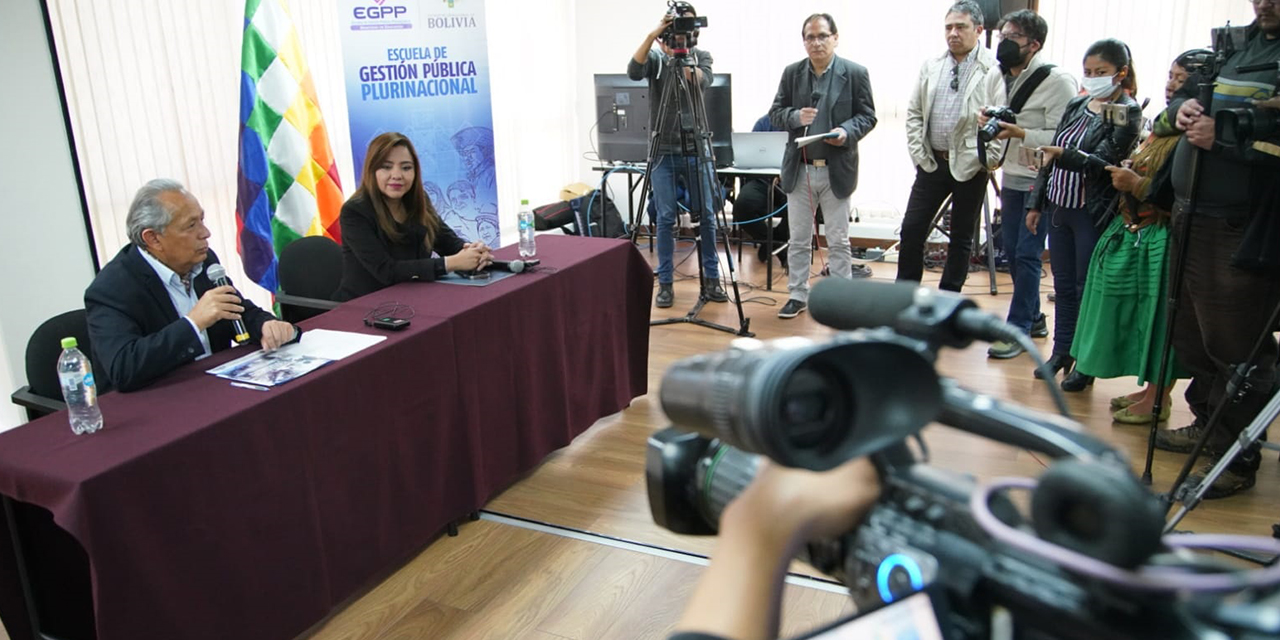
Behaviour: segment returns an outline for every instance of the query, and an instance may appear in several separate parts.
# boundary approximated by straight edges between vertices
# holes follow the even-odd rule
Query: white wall
[[[47,44],[39,0],[14,0],[7,2],[4,19],[0,21],[0,86],[6,87],[6,98],[0,101],[0,139],[5,141],[0,157],[0,297],[0,388],[6,394],[25,383],[25,351],[27,339],[42,321],[58,313],[83,306],[82,293],[94,274],[55,77],[52,57]],[[24,413],[5,399],[0,408],[0,431],[24,422]]]

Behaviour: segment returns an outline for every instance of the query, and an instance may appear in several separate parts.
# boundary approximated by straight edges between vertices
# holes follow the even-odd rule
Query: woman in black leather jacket
[[[1073,371],[1074,360],[1070,354],[1080,303],[1091,255],[1101,233],[1115,213],[1116,192],[1105,166],[1116,165],[1130,154],[1141,130],[1142,110],[1132,97],[1137,87],[1128,46],[1114,38],[1095,42],[1085,53],[1083,87],[1087,93],[1069,102],[1055,135],[1055,145],[1043,148],[1046,163],[1033,190],[1027,218],[1027,226],[1034,230],[1042,214],[1049,216],[1049,245],[1054,284],[1056,314],[1053,351],[1049,364],[1054,373],[1060,370],[1067,374],[1062,383],[1063,390],[1080,391],[1093,382],[1092,377]],[[1123,109],[1103,108],[1110,104],[1119,105]],[[1124,114],[1115,118],[1114,111]]]

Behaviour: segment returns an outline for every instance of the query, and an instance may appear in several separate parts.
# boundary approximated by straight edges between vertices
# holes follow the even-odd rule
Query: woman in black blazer
[[[400,133],[384,133],[375,138],[368,146],[360,188],[342,207],[340,221],[343,246],[343,276],[334,300],[344,301],[377,291],[397,283],[417,280],[430,281],[452,271],[470,271],[482,268],[492,260],[489,248],[482,242],[465,242],[443,223],[422,186],[418,156],[410,140]]]
[[[1072,99],[1068,104],[1055,135],[1054,146],[1042,147],[1047,164],[1040,170],[1026,218],[1027,227],[1034,231],[1042,214],[1049,216],[1049,245],[1054,284],[1056,317],[1053,348],[1049,366],[1055,373],[1060,370],[1067,374],[1061,384],[1063,390],[1080,391],[1093,382],[1093,378],[1073,370],[1074,358],[1070,355],[1090,258],[1101,233],[1115,213],[1116,192],[1104,167],[1117,165],[1130,154],[1142,126],[1142,110],[1131,96],[1137,91],[1130,49],[1120,40],[1106,39],[1094,43],[1086,52],[1083,62],[1085,95]],[[1117,105],[1127,123],[1102,114],[1108,105]]]

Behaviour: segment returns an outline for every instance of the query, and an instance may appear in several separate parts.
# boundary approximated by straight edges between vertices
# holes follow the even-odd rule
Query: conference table
[[[288,639],[305,631],[431,542],[443,529],[481,506],[602,417],[615,413],[646,392],[651,267],[628,241],[539,235],[539,268],[479,287],[407,282],[343,304],[301,326],[373,333],[362,321],[372,310],[389,301],[414,309],[411,325],[370,348],[265,392],[232,386],[204,371],[247,352],[234,348],[183,367],[142,391],[100,397],[106,427],[96,434],[73,436],[64,411],[0,434],[0,488],[8,514],[0,563],[0,614],[14,640],[32,637],[32,613],[50,636],[125,639]],[[513,246],[497,252],[513,259]]]

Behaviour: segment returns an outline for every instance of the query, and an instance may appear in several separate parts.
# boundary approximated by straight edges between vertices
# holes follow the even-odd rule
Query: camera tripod
[[[666,77],[658,104],[657,124],[652,131],[647,164],[638,205],[640,211],[645,211],[646,199],[653,196],[653,173],[664,163],[676,159],[680,166],[663,172],[675,182],[678,169],[689,196],[690,212],[699,214],[699,232],[695,234],[695,253],[698,259],[698,278],[703,290],[693,308],[682,317],[652,320],[650,326],[686,323],[747,337],[753,336],[744,313],[731,250],[725,230],[729,228],[723,207],[714,207],[714,202],[707,201],[708,194],[713,201],[721,189],[714,177],[714,158],[702,91],[692,85],[685,71],[695,68],[689,49],[673,48],[673,55],[668,57],[659,75]],[[703,246],[702,225],[711,225],[722,241],[732,293],[730,299],[736,307],[739,324],[737,329],[698,318],[708,299],[702,256]],[[662,131],[669,131],[673,122],[677,125],[680,139],[680,154],[661,153]],[[673,183],[671,188],[678,221],[678,191]],[[631,240],[634,244],[639,228],[638,224],[633,228]],[[655,235],[661,232],[655,225]]]

